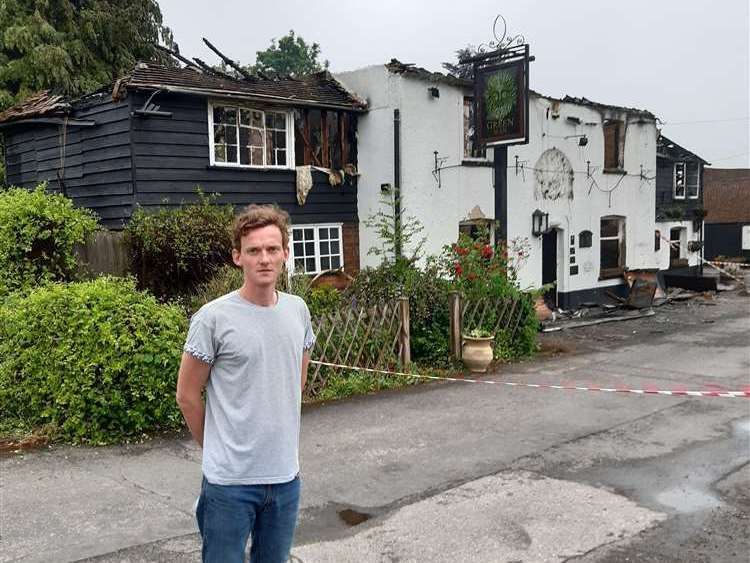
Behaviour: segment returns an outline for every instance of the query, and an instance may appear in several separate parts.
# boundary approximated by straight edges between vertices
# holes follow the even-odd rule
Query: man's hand
[[[186,352],[182,356],[178,377],[176,399],[191,433],[196,442],[202,447],[203,443],[205,408],[202,398],[202,391],[208,379],[211,366]]]
[[[310,351],[304,351],[303,356],[301,370],[301,389],[304,393],[305,384],[306,386],[308,366],[310,362]]]

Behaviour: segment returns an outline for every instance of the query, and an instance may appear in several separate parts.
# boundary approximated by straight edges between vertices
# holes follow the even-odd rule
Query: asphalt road
[[[584,391],[563,391],[464,383],[432,383],[304,410],[302,435],[303,499],[294,557],[306,563],[321,561],[393,562],[422,561],[748,562],[750,536],[750,398],[693,398]],[[191,510],[200,480],[199,451],[184,437],[122,447],[92,449],[59,447],[13,455],[0,460],[0,561],[199,561],[199,543]],[[750,298],[726,292],[714,300],[698,300],[660,307],[654,317],[582,328],[543,336],[545,354],[533,362],[501,367],[491,378],[504,381],[609,386],[741,390],[750,385]]]

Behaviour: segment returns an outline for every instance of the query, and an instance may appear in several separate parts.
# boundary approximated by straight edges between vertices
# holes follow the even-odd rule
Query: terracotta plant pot
[[[464,335],[462,345],[462,359],[466,367],[473,373],[486,373],[488,367],[493,359],[493,345],[494,337],[472,337]]]
[[[549,320],[552,316],[552,312],[546,304],[543,296],[537,296],[534,303],[537,320],[541,322]]]

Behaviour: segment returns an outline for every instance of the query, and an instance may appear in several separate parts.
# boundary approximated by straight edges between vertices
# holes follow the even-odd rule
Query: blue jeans
[[[204,476],[196,511],[196,515],[202,540],[203,563],[243,563],[248,536],[252,537],[250,561],[254,563],[284,563],[288,560],[297,520],[300,492],[300,478],[298,476],[290,482],[270,485],[218,485],[209,483]]]

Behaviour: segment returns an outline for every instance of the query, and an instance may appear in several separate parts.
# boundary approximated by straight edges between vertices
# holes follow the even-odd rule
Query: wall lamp
[[[581,134],[579,135],[569,135],[562,138],[566,139],[573,138],[578,138],[578,146],[582,147],[587,145],[588,143],[588,139],[586,135],[587,134]]]
[[[537,237],[541,236],[549,230],[549,214],[542,211],[537,208],[532,214],[532,234]]]
[[[439,98],[440,96],[440,92],[438,88],[436,87],[430,87],[429,86],[428,91],[433,98]]]

